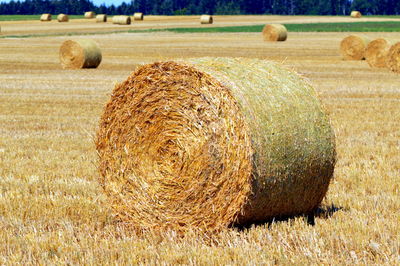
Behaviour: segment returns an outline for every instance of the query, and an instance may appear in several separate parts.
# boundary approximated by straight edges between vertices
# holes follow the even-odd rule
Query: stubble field
[[[70,37],[0,38],[0,264],[26,263],[72,263],[99,264],[120,263],[245,264],[322,264],[400,264],[400,254],[400,76],[385,69],[370,69],[366,62],[344,61],[340,58],[338,47],[341,40],[348,33],[290,33],[288,41],[281,43],[264,43],[259,33],[185,33],[158,32],[154,33],[125,33]],[[335,175],[314,226],[302,217],[256,226],[244,230],[235,228],[222,232],[211,241],[195,233],[179,239],[175,234],[137,236],[116,222],[107,206],[107,201],[96,181],[98,177],[96,155],[93,139],[102,110],[115,84],[124,80],[138,65],[155,61],[204,56],[250,57],[277,61],[298,72],[312,83],[317,90],[335,128],[338,158]],[[103,52],[103,60],[98,69],[62,70],[58,58],[58,50],[63,40],[90,37],[98,42]],[[371,37],[386,37],[400,40],[400,33],[367,33]],[[238,21],[232,16],[225,24],[232,25]],[[22,30],[16,33],[36,33],[31,23],[32,31]]]

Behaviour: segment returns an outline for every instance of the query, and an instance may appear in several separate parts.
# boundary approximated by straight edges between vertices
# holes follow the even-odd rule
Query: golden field
[[[120,33],[88,36],[28,38],[24,39],[0,38],[0,264],[108,264],[112,263],[125,264],[143,263],[162,264],[384,264],[396,265],[400,263],[400,76],[385,69],[371,69],[365,61],[343,61],[339,54],[339,43],[349,33],[289,33],[288,41],[280,43],[263,42],[261,33],[159,33]],[[204,56],[250,57],[277,61],[298,72],[312,83],[318,92],[335,128],[338,158],[335,174],[320,214],[315,217],[315,225],[310,225],[304,217],[255,226],[244,230],[235,228],[219,233],[211,243],[197,232],[180,239],[174,234],[138,236],[116,223],[98,183],[97,156],[94,145],[94,136],[102,110],[115,84],[124,80],[138,65],[155,61]],[[63,40],[91,37],[101,46],[104,58],[98,69],[62,70],[58,58],[58,50]],[[32,34],[51,31],[38,22],[7,22],[1,24],[3,34]],[[63,27],[74,27],[72,31],[100,31],[101,25],[75,21]],[[244,17],[222,17],[224,26],[253,24],[252,16]],[[166,26],[192,26],[199,23],[196,17],[179,17]],[[329,17],[276,17],[277,23],[288,20],[323,21]],[[368,37],[386,37],[400,40],[400,33],[367,33]],[[267,18],[254,15],[255,24],[266,23]],[[46,26],[58,31],[56,21]],[[163,18],[154,18],[156,25]],[[145,20],[149,27],[158,27]]]

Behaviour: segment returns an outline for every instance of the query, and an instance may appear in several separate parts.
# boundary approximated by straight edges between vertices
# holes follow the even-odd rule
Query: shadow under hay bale
[[[264,221],[273,217],[309,213],[317,208],[325,195],[333,174],[336,157],[334,135],[329,119],[323,111],[314,89],[299,76],[275,63],[256,59],[208,58],[199,58],[181,62],[159,62],[140,67],[123,82],[116,86],[101,118],[96,140],[96,146],[99,156],[101,176],[99,180],[117,217],[138,229],[173,230],[184,232],[189,228],[198,228],[210,232],[231,226]]]
[[[265,41],[286,41],[287,39],[287,30],[285,26],[280,24],[268,24],[264,26],[262,33]]]
[[[350,35],[342,40],[340,44],[340,51],[344,60],[364,60],[365,58],[365,52],[367,47],[369,43],[369,39],[363,36]]]
[[[64,69],[69,69],[92,68],[97,68],[100,63],[101,63],[102,57],[101,51],[96,42],[92,40],[86,39],[79,40],[68,40],[63,43],[60,48],[59,55],[60,60],[61,64]]]

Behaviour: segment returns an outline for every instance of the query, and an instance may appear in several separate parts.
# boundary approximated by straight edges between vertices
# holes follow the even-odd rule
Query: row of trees
[[[0,14],[29,14],[54,13],[81,14],[86,11],[91,10],[97,13],[104,13],[112,15],[117,14],[131,14],[135,12],[142,12],[146,14],[177,15],[206,14],[278,14],[299,15],[303,14],[316,15],[348,15],[351,10],[358,10],[365,14],[382,14],[380,15],[400,14],[400,0],[135,0],[129,1],[118,6],[113,5],[109,6],[104,5],[96,6],[89,0],[27,0],[23,1],[12,1],[8,3],[0,3]]]

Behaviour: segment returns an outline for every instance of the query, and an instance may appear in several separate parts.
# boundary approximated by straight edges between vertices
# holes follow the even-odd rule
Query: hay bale
[[[140,13],[138,12],[133,14],[135,15],[133,16],[135,21],[141,21],[145,18],[144,17],[143,13]]]
[[[353,18],[361,18],[362,15],[361,12],[357,11],[352,11],[350,15],[352,19]]]
[[[200,23],[203,24],[213,24],[213,17],[210,15],[201,15],[200,19]]]
[[[370,42],[368,38],[362,36],[350,35],[342,40],[340,45],[340,49],[343,59],[348,60],[364,60],[365,58],[365,52],[367,47],[369,43]]]
[[[131,24],[131,20],[130,16],[113,16],[112,20],[113,24],[124,25],[129,25]]]
[[[400,42],[398,42],[396,43],[390,47],[389,51],[388,51],[386,63],[388,68],[392,71],[398,73],[400,73]]]
[[[336,154],[334,136],[329,119],[323,111],[313,88],[296,74],[274,63],[257,59],[209,58],[199,58],[183,62],[159,62],[140,67],[123,82],[116,86],[100,120],[100,124],[96,139],[96,147],[99,157],[101,178],[99,180],[117,217],[138,229],[169,230],[186,231],[190,226],[213,232],[235,224],[247,224],[283,215],[292,215],[311,212],[318,206],[326,193],[333,174]]]
[[[64,14],[59,14],[57,17],[58,22],[68,22],[69,20],[69,19],[68,15]]]
[[[86,12],[84,13],[84,17],[87,19],[90,19],[95,18],[96,15],[95,12],[91,11]]]
[[[96,22],[107,22],[107,15],[105,14],[98,14],[96,17]]]
[[[40,21],[51,21],[52,19],[52,18],[51,14],[47,13],[43,14],[42,14],[40,18]]]
[[[98,67],[102,59],[102,55],[101,51],[96,42],[92,40],[86,39],[79,40],[68,40],[63,43],[60,48],[59,55],[60,60],[61,64],[64,69],[94,68]]]
[[[386,67],[386,63],[387,55],[391,46],[390,42],[385,39],[381,38],[380,38],[370,42],[367,47],[365,52],[365,56],[366,60],[371,67],[378,68],[384,68]]]
[[[264,26],[262,33],[265,41],[286,41],[287,37],[287,30],[285,26],[280,24],[268,24]]]

